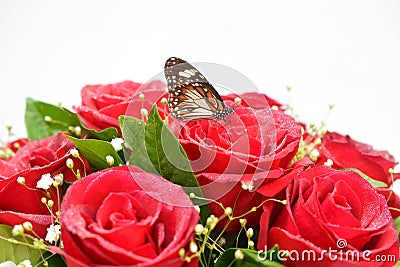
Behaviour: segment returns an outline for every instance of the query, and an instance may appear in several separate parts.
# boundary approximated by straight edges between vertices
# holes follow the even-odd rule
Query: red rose
[[[280,111],[264,109],[256,110],[243,106],[236,106],[234,113],[226,118],[231,122],[221,123],[210,120],[201,120],[190,122],[180,130],[178,138],[190,160],[199,182],[202,187],[203,194],[208,198],[217,200],[227,207],[234,208],[234,217],[247,212],[252,208],[260,204],[262,200],[262,196],[256,192],[250,192],[261,183],[276,182],[275,189],[283,189],[290,181],[282,180],[281,184],[277,181],[296,154],[301,134],[301,129],[294,119]],[[249,226],[253,226],[258,224],[260,213],[256,212],[246,217]],[[223,215],[223,210],[214,203],[210,203],[211,212],[217,216]],[[227,230],[231,231],[241,226],[236,220]],[[171,128],[176,132],[176,126],[172,121]],[[217,225],[220,227],[224,226],[225,221]],[[242,186],[249,189],[242,191]],[[228,101],[226,105],[232,105]]]
[[[183,261],[179,255],[180,249],[184,248],[189,251],[188,247],[190,240],[194,239],[194,228],[199,219],[199,215],[190,200],[181,188],[164,179],[153,174],[147,173],[136,167],[123,166],[96,172],[74,183],[68,190],[63,200],[61,209],[62,235],[64,246],[64,252],[55,249],[58,253],[63,253],[69,267],[102,266],[197,266],[197,259],[193,259],[190,263]],[[154,196],[174,198],[175,203],[180,202],[180,206],[174,206],[154,198]],[[141,187],[136,183],[136,179],[141,179]],[[144,186],[152,192],[142,190]]]
[[[8,148],[10,148],[14,153],[19,149],[24,146],[28,143],[28,139],[26,138],[22,138],[15,140],[9,143],[8,144]]]
[[[392,179],[389,173],[389,169],[394,167],[397,163],[392,155],[385,151],[379,151],[375,150],[369,145],[352,140],[348,135],[344,136],[334,132],[329,132],[324,135],[322,140],[320,156],[316,164],[322,164],[329,159],[333,162],[332,167],[337,169],[346,168],[353,168],[357,169],[373,179],[381,181],[385,183],[389,186],[392,184]]]
[[[287,108],[286,106],[275,100],[267,96],[267,95],[254,92],[248,92],[250,93],[246,93],[239,95],[235,94],[231,94],[223,96],[222,97],[224,101],[228,100],[235,101],[236,98],[240,98],[241,102],[240,104],[244,106],[249,106],[253,108],[254,109],[262,109],[266,108],[273,107],[275,106],[281,110],[286,110]]]
[[[260,223],[260,232],[258,243],[258,249],[272,248],[277,243],[280,250],[289,250],[291,256],[284,262],[289,266],[328,266],[344,266],[344,260],[350,266],[389,266],[393,266],[398,260],[398,234],[393,225],[392,219],[384,197],[380,194],[364,179],[355,172],[335,170],[324,166],[319,166],[300,173],[286,189],[286,196],[287,204],[277,216],[271,216],[271,205],[266,205]],[[391,261],[373,262],[384,257],[394,257]],[[310,250],[316,256],[309,259],[301,255],[307,255]],[[347,250],[347,260],[344,255],[340,260],[340,254],[345,255]],[[300,255],[297,260],[296,255]]]
[[[389,188],[376,188],[377,191],[384,196],[390,209],[391,214],[394,219],[400,216],[400,197],[393,191]]]
[[[46,229],[51,222],[51,218],[49,212],[46,207],[40,200],[45,194],[39,190],[31,190],[36,188],[37,182],[41,179],[42,175],[49,174],[53,177],[59,174],[63,174],[63,179],[72,182],[77,178],[66,165],[67,158],[71,158],[74,163],[74,170],[80,169],[81,176],[84,174],[84,169],[90,171],[86,160],[82,158],[86,164],[84,168],[82,162],[78,159],[71,156],[70,150],[75,147],[71,141],[65,137],[63,133],[59,134],[40,140],[30,142],[21,148],[16,152],[15,156],[6,161],[0,161],[0,223],[11,225],[21,224],[26,221],[30,221],[33,225],[35,232],[44,237],[46,233]],[[26,185],[29,189],[17,182],[18,177],[24,177]],[[55,200],[54,210],[57,210],[57,204]],[[52,196],[56,199],[55,195]]]
[[[126,81],[114,84],[102,85],[88,85],[83,88],[81,92],[82,101],[82,105],[74,108],[85,125],[96,130],[102,130],[111,127],[119,128],[118,117],[121,115],[128,115],[138,118],[142,118],[140,110],[143,107],[150,111],[154,103],[162,97],[165,93],[165,84],[158,80],[145,84],[137,83],[130,81]],[[144,99],[139,99],[140,93],[144,93]]]

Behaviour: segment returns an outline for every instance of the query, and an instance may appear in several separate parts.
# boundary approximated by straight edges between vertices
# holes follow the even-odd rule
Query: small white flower
[[[235,258],[239,260],[243,260],[244,259],[244,255],[242,251],[238,249],[239,250],[236,250],[234,254]]]
[[[17,267],[16,264],[10,261],[6,261],[2,263],[0,263],[0,267]]]
[[[75,148],[74,148],[70,150],[71,155],[74,157],[78,158],[79,156],[79,151]]]
[[[315,158],[319,157],[320,153],[318,150],[319,149],[313,149],[311,152],[311,156],[315,157]]]
[[[18,184],[22,184],[21,185],[25,184],[25,178],[20,176],[20,177],[17,178],[17,180]]]
[[[72,169],[74,167],[74,163],[72,159],[70,158],[68,158],[66,162],[66,166],[70,169]]]
[[[116,151],[119,151],[123,149],[122,143],[123,145],[124,141],[122,138],[115,138],[111,140],[111,144]]]
[[[167,98],[163,97],[160,102],[161,102],[162,105],[166,105],[167,103]]]
[[[114,163],[114,159],[111,155],[107,155],[106,157],[106,161],[111,167]]]
[[[142,116],[147,117],[148,115],[148,110],[145,108],[141,108],[140,111]]]
[[[63,174],[61,173],[54,176],[55,183],[56,182],[61,185],[62,183],[63,185]]]
[[[242,186],[241,184],[241,186],[243,190],[253,191],[252,190],[254,189],[254,185],[252,181],[241,181]]]
[[[235,103],[240,105],[241,103],[242,105],[242,99],[238,97],[235,97],[234,101]]]
[[[28,231],[32,231],[33,227],[31,223],[28,221],[27,221],[23,223],[23,228]]]
[[[45,190],[49,189],[52,184],[53,184],[54,180],[49,173],[47,174],[42,175],[41,179],[37,182],[36,188],[38,188],[45,189]]]
[[[13,236],[19,236],[24,234],[24,229],[22,225],[20,224],[16,225],[14,225],[14,226],[11,233],[12,233]]]
[[[32,267],[32,265],[30,261],[31,260],[25,260],[21,262],[16,266],[19,267]]]
[[[333,165],[333,161],[331,159],[327,159],[325,163],[323,164],[326,166],[331,167]]]
[[[55,225],[51,224],[47,229],[47,233],[45,239],[47,241],[51,244],[54,242],[58,241],[60,237],[61,233],[61,226],[57,224]]]

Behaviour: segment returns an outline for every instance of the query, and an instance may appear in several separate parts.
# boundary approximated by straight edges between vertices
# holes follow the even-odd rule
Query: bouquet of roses
[[[187,110],[175,108],[164,82],[155,80],[145,84],[128,81],[106,85],[88,85],[81,90],[82,104],[73,110],[27,98],[25,120],[28,138],[2,142],[0,165],[0,266],[196,266],[394,266],[399,259],[399,197],[390,189],[397,175],[392,171],[397,162],[390,154],[326,129],[325,125],[303,124],[290,115],[290,108],[258,92],[221,95],[225,108],[233,107],[233,112],[220,120],[200,119],[181,121],[177,115],[195,115]],[[209,104],[217,97],[214,92],[207,99]],[[191,76],[190,71],[180,75]]]

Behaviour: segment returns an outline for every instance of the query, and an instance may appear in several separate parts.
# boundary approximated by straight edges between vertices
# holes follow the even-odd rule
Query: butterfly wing
[[[207,80],[202,73],[186,61],[175,57],[171,57],[166,61],[164,70],[168,85],[169,96],[168,103],[169,110],[173,116],[183,121],[187,121],[201,119],[216,119],[218,112],[221,112],[225,110],[225,106],[223,100],[215,89]]]

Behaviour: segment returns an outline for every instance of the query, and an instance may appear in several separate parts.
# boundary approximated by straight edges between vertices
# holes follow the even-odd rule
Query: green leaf
[[[145,146],[151,162],[159,175],[166,178],[176,184],[187,187],[199,187],[198,183],[194,175],[189,161],[185,152],[179,142],[162,120],[158,113],[156,105],[154,105],[149,117],[148,122],[145,126]]]
[[[27,133],[30,140],[35,140],[44,138],[55,134],[60,131],[69,131],[68,127],[72,125],[73,127],[75,124],[75,119],[63,109],[59,107],[32,99],[27,97],[26,102],[25,121]],[[46,116],[52,120],[50,121],[45,121]]]
[[[65,261],[62,256],[58,254],[54,254],[50,252],[46,251],[43,256],[43,258],[48,259],[46,260],[48,265],[46,266],[40,257],[39,261],[33,266],[42,267],[66,267],[66,265]]]
[[[80,126],[83,130],[83,134],[88,138],[93,139],[97,139],[101,140],[110,141],[115,138],[120,136],[117,129],[113,127],[107,128],[101,131],[97,131],[93,129],[91,129],[85,126],[80,119],[77,114],[72,112],[67,109],[63,108],[63,109],[71,115],[76,121],[78,126]]]
[[[28,259],[32,262],[37,262],[41,255],[40,250],[31,248],[25,245],[15,244],[5,240],[3,238],[13,238],[21,242],[26,242],[20,237],[13,237],[11,233],[12,227],[4,224],[0,224],[0,235],[2,238],[0,238],[0,262],[11,261],[17,264],[23,261]]]
[[[65,136],[73,142],[79,151],[83,156],[83,157],[87,159],[93,171],[94,170],[100,170],[108,168],[113,167],[119,166],[124,164],[120,157],[113,147],[110,142],[100,140],[90,139],[79,139],[69,136]],[[111,166],[107,163],[106,158],[109,155],[114,158],[114,164]]]
[[[272,256],[276,253],[277,246],[270,250],[266,253],[259,253],[253,250],[240,248],[230,248],[225,251],[218,259],[214,267],[224,267],[228,266],[245,267],[258,267],[256,266],[265,267],[283,267],[285,266],[276,261],[271,261],[275,258]],[[243,258],[238,260],[235,256],[235,252],[239,250],[242,252]]]
[[[76,114],[64,108],[43,102],[35,100],[31,98],[26,98],[25,124],[29,140],[36,140],[51,136],[61,131],[74,133],[70,128],[74,128],[78,126],[81,128],[81,135],[85,135],[90,138],[105,140],[109,141],[119,136],[117,129],[113,128],[108,128],[99,132],[88,128],[84,125]],[[49,119],[46,121],[46,117]]]
[[[140,120],[132,117],[120,116],[119,121],[122,133],[125,141],[125,145],[130,149],[130,154],[128,163],[139,167],[148,172],[156,174],[163,177],[176,184],[181,185],[187,194],[192,192],[198,196],[203,196],[196,178],[193,172],[189,161],[185,152],[179,142],[162,120],[158,113],[156,105],[154,105],[149,117],[147,124]],[[201,207],[201,217],[203,222],[210,215],[210,211],[204,200],[191,199],[193,202]]]
[[[128,155],[125,157],[128,159],[128,163],[131,165],[137,166],[146,171],[152,173],[157,173],[153,165],[148,156],[145,144],[145,124],[143,121],[133,117],[125,116],[119,116],[119,122],[120,126],[124,140],[125,146],[130,150]]]
[[[387,186],[387,184],[385,183],[371,178],[362,172],[357,169],[353,168],[345,168],[342,170],[349,170],[357,173],[358,174],[370,183],[373,187],[378,188],[386,188]]]

